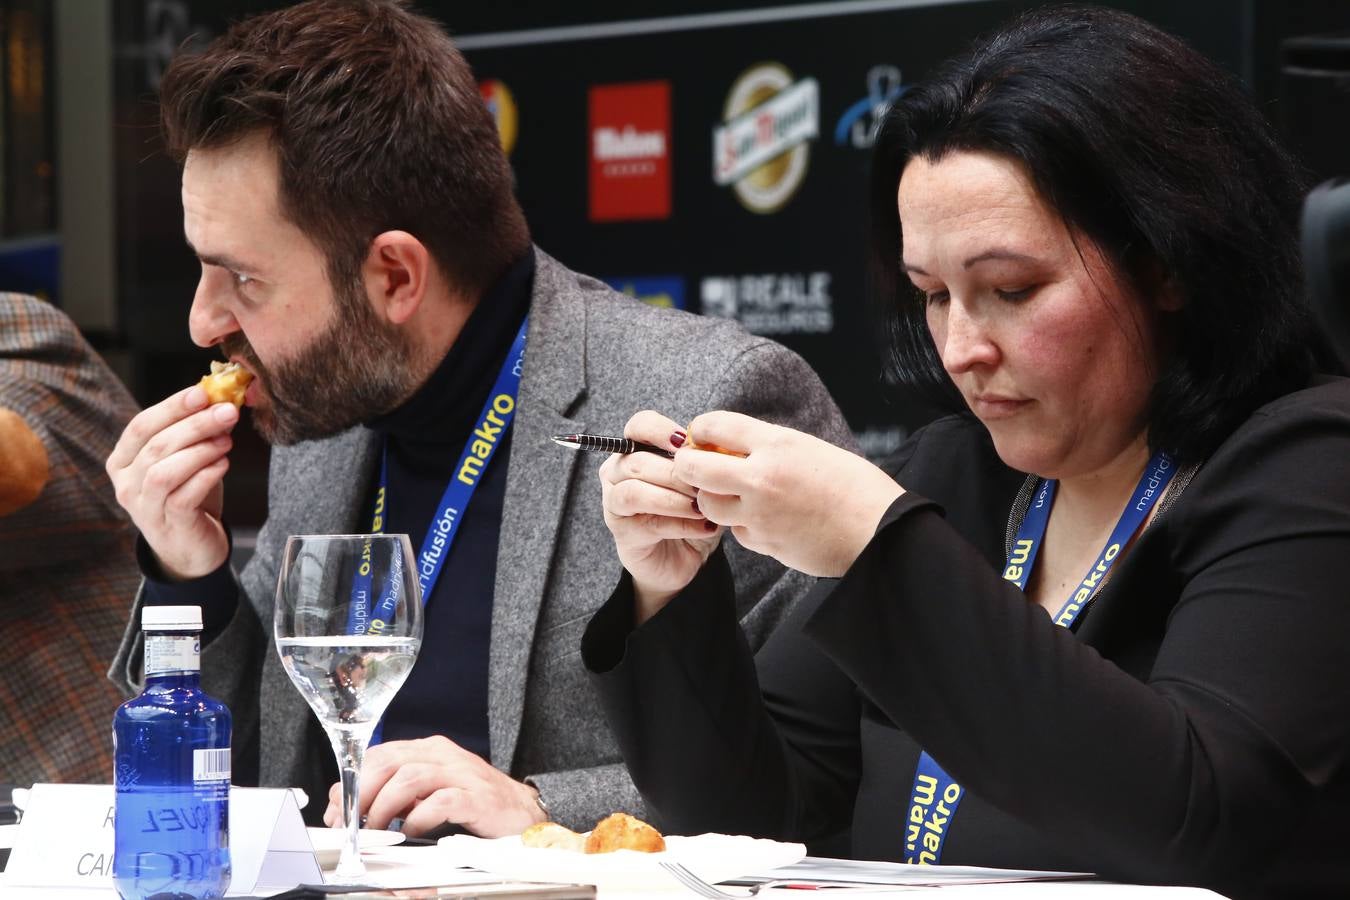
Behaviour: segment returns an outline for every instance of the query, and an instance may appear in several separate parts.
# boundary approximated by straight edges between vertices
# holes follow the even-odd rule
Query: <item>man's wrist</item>
[[[552,813],[549,805],[538,783],[531,777],[528,776],[523,779],[523,783],[532,790],[534,803],[542,816],[542,821],[552,821]]]

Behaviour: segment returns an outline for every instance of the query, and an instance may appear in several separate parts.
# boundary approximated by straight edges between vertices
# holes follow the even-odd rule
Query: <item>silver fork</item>
[[[704,880],[680,863],[662,861],[658,864],[668,872],[682,885],[707,900],[745,900],[749,897],[753,897],[764,885],[755,885],[749,888],[748,893],[732,893],[724,890]]]
[[[675,862],[659,861],[659,865],[668,872],[682,885],[707,900],[749,900],[763,890],[784,885],[798,885],[802,883],[800,879],[776,880],[767,881],[748,886],[745,893],[732,893],[706,881],[681,864]],[[889,893],[940,888],[939,884],[918,883],[902,885],[830,884],[831,887],[839,888],[848,893]]]

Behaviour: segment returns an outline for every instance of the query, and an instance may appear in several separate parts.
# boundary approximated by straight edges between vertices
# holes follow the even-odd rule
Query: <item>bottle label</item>
[[[144,665],[144,673],[147,678],[152,676],[179,671],[200,672],[200,637],[196,634],[157,634],[147,636],[145,640]]]
[[[215,749],[194,749],[193,754],[193,760],[194,782],[224,781],[229,782],[231,775],[231,751],[229,747]]]

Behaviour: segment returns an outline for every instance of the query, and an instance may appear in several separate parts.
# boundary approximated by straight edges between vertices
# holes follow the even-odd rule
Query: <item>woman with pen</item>
[[[606,515],[627,574],[588,628],[582,648],[635,781],[667,831],[728,831],[812,842],[847,830],[855,857],[1095,872],[1119,880],[1200,884],[1239,896],[1337,894],[1350,885],[1350,861],[1337,836],[1350,811],[1350,591],[1350,381],[1318,376],[1322,348],[1300,296],[1298,171],[1236,82],[1179,40],[1123,12],[1062,7],[1025,15],[908,91],[886,117],[873,152],[871,258],[900,373],[909,382],[947,391],[961,411],[916,432],[890,473],[815,438],[733,413],[710,412],[685,425],[646,411],[630,420],[625,436],[674,453],[611,456],[600,469]],[[810,574],[829,577],[753,659],[735,627],[733,592],[714,524],[748,547]],[[686,449],[689,443],[717,445],[740,455]]]

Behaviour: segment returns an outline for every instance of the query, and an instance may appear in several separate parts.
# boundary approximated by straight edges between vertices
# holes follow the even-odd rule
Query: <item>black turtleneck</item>
[[[503,436],[464,513],[439,579],[425,605],[423,645],[418,661],[385,715],[382,736],[384,742],[441,734],[486,759],[489,755],[487,702],[489,646],[497,551],[511,440],[509,429]],[[439,508],[440,501],[528,309],[534,274],[534,251],[529,252],[482,298],[443,361],[422,387],[398,409],[367,424],[384,437],[387,450],[386,532],[408,534],[417,553]],[[377,477],[372,480],[363,508],[373,513]]]
[[[425,605],[424,638],[418,661],[384,717],[383,742],[441,734],[486,759],[489,755],[487,700],[490,633],[498,542],[512,436],[505,432],[466,509],[438,580]],[[386,533],[409,533],[414,550],[419,551],[450,479],[530,304],[536,262],[532,248],[483,296],[439,366],[413,396],[395,410],[366,424],[384,439],[387,460]],[[239,599],[227,565],[214,574],[187,582],[167,583],[158,579],[152,556],[142,546],[140,555],[146,579],[146,602],[157,605],[202,604],[205,642],[217,635],[232,618]],[[368,528],[378,481],[378,466],[371,476],[358,522]]]

